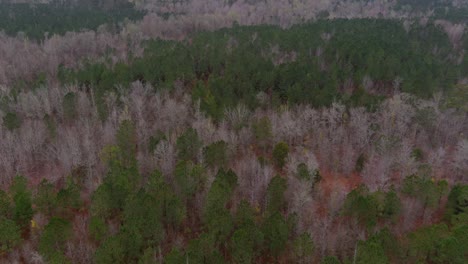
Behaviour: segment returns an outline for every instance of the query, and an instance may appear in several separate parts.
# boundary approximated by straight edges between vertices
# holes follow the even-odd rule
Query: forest
[[[398,263],[463,264],[468,262],[468,41],[468,2],[461,0],[334,0],[330,1],[234,0],[62,0],[0,1],[0,263],[168,263],[294,263],[353,264]]]
[[[114,31],[118,30],[119,23],[125,19],[134,20],[140,19],[144,16],[142,11],[135,10],[131,4],[123,5],[116,7],[110,7],[105,9],[99,6],[81,4],[75,7],[71,7],[62,3],[56,2],[48,4],[37,4],[33,6],[27,3],[20,3],[16,4],[6,3],[0,3],[0,28],[6,33],[10,35],[15,35],[19,33],[33,39],[43,39],[48,34],[64,34],[70,31],[95,30],[101,25],[106,24],[108,30]]]

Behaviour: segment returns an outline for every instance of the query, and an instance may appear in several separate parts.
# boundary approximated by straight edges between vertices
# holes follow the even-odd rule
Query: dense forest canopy
[[[143,57],[134,59],[129,65],[121,63],[108,67],[105,63],[89,64],[77,71],[70,71],[64,68],[59,71],[59,77],[64,83],[77,81],[79,85],[92,85],[97,88],[97,97],[119,85],[127,86],[134,81],[148,83],[159,89],[174,87],[174,81],[183,81],[191,89],[193,98],[201,100],[201,109],[216,120],[221,118],[226,107],[233,107],[241,102],[253,109],[260,103],[256,96],[260,93],[268,94],[270,103],[277,104],[311,104],[316,107],[328,106],[337,101],[356,106],[372,107],[384,96],[404,91],[427,99],[437,92],[449,92],[468,71],[468,61],[465,56],[461,63],[448,37],[441,28],[434,25],[424,26],[414,25],[406,32],[401,22],[375,19],[339,20],[321,20],[317,22],[295,26],[286,30],[271,26],[241,27],[213,32],[196,34],[187,42],[179,42],[158,40],[147,43]]]
[[[85,2],[75,6],[66,5],[60,2],[54,2],[49,4],[38,3],[33,5],[25,3],[18,4],[0,3],[0,28],[6,33],[13,36],[21,32],[30,38],[37,39],[41,39],[49,35],[58,34],[62,35],[70,31],[95,30],[100,26],[104,24],[118,32],[119,23],[123,23],[124,19],[133,20],[141,19],[144,12],[135,10],[131,4],[106,7],[91,3],[87,6]]]
[[[11,263],[350,263],[368,264],[383,263],[466,263],[468,259],[468,63],[467,1],[460,0],[348,0],[344,1],[218,0],[92,0],[82,1],[14,0],[0,2],[0,107],[0,262]]]

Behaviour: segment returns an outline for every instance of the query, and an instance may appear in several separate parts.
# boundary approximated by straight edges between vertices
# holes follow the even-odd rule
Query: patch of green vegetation
[[[40,40],[44,38],[46,33],[49,36],[56,34],[62,35],[70,31],[93,30],[97,29],[100,25],[107,24],[109,29],[117,29],[120,23],[126,19],[133,20],[137,20],[142,18],[144,13],[135,9],[131,4],[120,5],[106,9],[99,7],[81,4],[74,6],[67,4],[61,4],[57,2],[50,4],[40,4],[12,3],[0,3],[0,28],[6,33],[10,35],[16,35],[22,31],[28,38]]]

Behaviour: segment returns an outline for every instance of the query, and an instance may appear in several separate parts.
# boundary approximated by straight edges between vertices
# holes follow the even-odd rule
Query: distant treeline
[[[55,34],[64,34],[70,31],[79,31],[85,29],[95,30],[101,25],[108,24],[110,29],[114,28],[118,28],[118,24],[125,19],[136,20],[143,18],[144,12],[136,10],[131,3],[126,2],[112,5],[98,2],[90,1],[76,5],[67,2],[63,3],[57,1],[50,4],[20,4],[0,3],[0,29],[10,35],[16,35],[21,31],[28,37],[34,39],[43,39],[46,33],[50,35]]]

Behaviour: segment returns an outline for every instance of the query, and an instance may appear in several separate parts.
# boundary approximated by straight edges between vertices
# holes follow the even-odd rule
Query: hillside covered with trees
[[[0,1],[0,194],[0,263],[311,263],[332,264],[418,263],[463,264],[468,262],[468,34],[468,2],[460,0],[370,0],[320,1],[244,0],[26,1]]]

